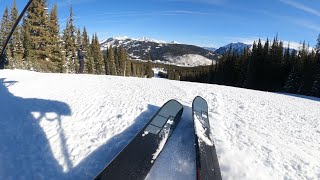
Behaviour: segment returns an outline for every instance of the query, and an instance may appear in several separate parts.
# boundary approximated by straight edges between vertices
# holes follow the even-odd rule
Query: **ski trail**
[[[10,177],[20,177],[22,173],[28,179],[92,179],[132,138],[143,126],[154,113],[168,100],[175,99],[184,105],[184,112],[181,120],[156,161],[149,175],[150,179],[195,179],[195,165],[194,132],[191,109],[193,99],[199,95],[207,100],[209,108],[209,118],[211,129],[211,137],[215,144],[220,165],[223,179],[319,179],[320,125],[319,119],[320,99],[294,95],[263,92],[231,87],[160,79],[144,79],[140,78],[84,75],[50,74],[16,70],[5,70],[0,72],[0,76],[5,78],[4,84],[0,84],[0,106],[5,119],[0,119],[1,128],[0,142],[5,145],[0,149],[0,159],[5,165],[0,168],[0,179],[10,179]],[[59,102],[58,108],[52,108],[49,104]],[[10,164],[6,162],[20,162]]]

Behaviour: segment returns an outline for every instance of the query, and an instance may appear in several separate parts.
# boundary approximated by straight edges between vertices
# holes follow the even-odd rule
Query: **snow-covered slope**
[[[216,61],[211,60],[203,56],[195,54],[185,54],[187,55],[179,56],[172,56],[170,55],[165,57],[168,61],[169,62],[173,64],[176,64],[184,66],[188,66],[195,67],[193,66],[211,65],[213,62],[215,65]]]
[[[85,75],[47,74],[16,70],[0,70],[0,179],[91,179],[97,175],[128,142],[157,110],[169,99],[176,99],[184,105],[184,111],[182,119],[155,163],[147,179],[195,179],[195,157],[193,127],[191,115],[191,106],[193,98],[198,95],[202,96],[209,102],[209,114],[212,136],[215,142],[223,179],[320,179],[320,127],[319,123],[320,111],[320,99],[307,97],[263,92],[222,86],[174,81],[163,79],[145,79],[121,77]]]

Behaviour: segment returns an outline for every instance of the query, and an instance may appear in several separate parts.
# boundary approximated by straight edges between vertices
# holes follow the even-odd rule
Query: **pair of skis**
[[[145,178],[151,169],[153,164],[165,145],[181,118],[183,111],[183,107],[177,100],[170,100],[161,107],[156,114],[152,117],[148,123],[133,139],[111,162],[95,179],[100,180],[108,179],[109,180],[128,179],[141,180]],[[208,116],[208,106],[206,101],[199,96],[194,99],[192,107],[195,132],[196,162],[196,168],[197,180],[220,180],[221,176],[217,157],[214,145],[210,137],[210,128]]]

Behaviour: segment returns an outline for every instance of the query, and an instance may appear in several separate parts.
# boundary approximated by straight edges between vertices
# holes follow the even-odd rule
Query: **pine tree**
[[[103,59],[102,54],[100,48],[99,40],[98,39],[97,34],[94,34],[92,40],[91,46],[91,50],[93,58],[94,66],[95,70],[95,74],[105,74],[105,72],[103,64]]]
[[[116,70],[116,74],[113,75],[119,75],[119,67],[120,69],[119,65],[120,67],[119,55],[118,51],[119,49],[120,48],[117,47],[113,48],[114,60],[114,62]]]
[[[23,19],[22,30],[22,37],[23,55],[23,69],[32,69],[34,62],[34,57],[33,59],[30,52],[32,47],[30,31],[30,28],[27,17]]]
[[[110,44],[110,47],[108,49],[107,59],[108,69],[108,75],[116,75],[116,69],[114,55],[112,46]]]
[[[22,62],[22,49],[21,32],[21,28],[18,24],[14,32],[9,45],[10,51],[9,53],[11,58],[12,58],[12,64],[11,62],[12,68],[21,68]],[[18,10],[16,4],[16,0],[14,0],[13,4],[11,8],[10,19],[10,29],[11,29],[18,18]]]
[[[78,50],[81,46],[82,45],[83,45],[82,39],[81,32],[80,28],[77,29],[76,42],[77,48]]]
[[[125,74],[126,69],[125,64],[126,60],[127,62],[127,58],[126,51],[123,49],[125,48],[119,47],[117,53],[118,59],[117,57],[118,61],[118,75],[120,76],[124,76]]]
[[[154,77],[154,73],[152,69],[151,59],[150,61],[149,59],[145,68],[147,69],[145,71],[147,72],[145,73],[147,78],[151,78]]]
[[[131,65],[131,61],[127,59],[125,62],[125,76],[130,76],[128,77],[132,76],[132,70]]]
[[[65,66],[67,74],[68,73],[73,73],[77,72],[76,65],[77,62],[76,57],[77,54],[76,49],[75,42],[76,44],[76,39],[75,30],[73,13],[72,6],[70,6],[69,11],[69,18],[66,24],[66,26],[63,32],[63,39],[65,46],[64,45],[66,60]]]
[[[75,46],[78,51],[82,45],[82,40],[81,31],[79,27],[76,31],[76,37]],[[79,61],[75,60],[76,61],[75,66],[76,72],[78,72],[79,66],[79,64],[77,62]],[[77,58],[77,53],[76,56]],[[75,59],[77,59],[76,57]]]
[[[50,39],[49,41],[48,22],[48,18],[46,0],[34,0],[29,9],[28,8],[28,12],[27,19],[28,17],[29,30],[31,41],[31,46],[30,53],[35,59],[35,66],[36,70],[42,70],[47,71],[50,67],[51,65],[47,58],[48,58],[49,50],[48,46]]]
[[[0,40],[1,48],[2,48],[10,31],[10,23],[9,12],[8,7],[6,7],[3,14],[1,21],[0,32]],[[7,54],[8,56],[8,51]]]
[[[316,52],[316,54],[320,54],[320,34],[319,34],[317,39],[317,43],[315,48]]]
[[[50,36],[49,49],[50,47],[50,59],[53,63],[55,68],[50,71],[61,73],[64,72],[63,64],[64,64],[61,51],[60,35],[59,31],[60,31],[58,19],[57,9],[57,5],[55,4],[51,10],[49,18],[48,28]]]
[[[94,72],[93,64],[93,60],[91,50],[90,46],[91,48],[89,37],[87,33],[87,31],[85,27],[84,27],[82,35],[83,45],[84,49],[84,53],[85,57],[84,56],[85,62],[85,69],[86,73],[93,74]]]
[[[257,45],[255,41],[254,41],[251,55],[249,59],[248,66],[247,70],[248,69],[245,82],[244,83],[244,87],[249,88],[254,88],[254,81],[255,77],[254,76],[256,69],[255,70],[256,66],[257,52]]]

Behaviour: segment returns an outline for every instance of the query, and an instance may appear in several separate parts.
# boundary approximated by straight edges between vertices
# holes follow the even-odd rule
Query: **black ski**
[[[174,100],[170,100],[161,107],[157,113],[153,116],[149,122],[133,139],[111,162],[95,179],[121,180],[120,179],[128,180],[135,179],[133,180],[143,179],[146,177],[154,162],[173,131],[180,120],[183,110],[183,106],[178,102]]]
[[[197,180],[222,180],[217,156],[214,144],[210,137],[210,128],[208,114],[208,105],[206,101],[202,97],[198,96],[194,99],[192,106],[193,118],[194,122],[195,134],[196,159],[196,166]]]

